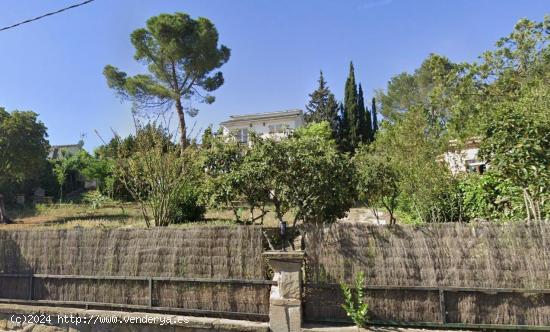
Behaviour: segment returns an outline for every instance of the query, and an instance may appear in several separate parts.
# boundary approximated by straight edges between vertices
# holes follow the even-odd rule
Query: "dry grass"
[[[68,229],[76,227],[91,228],[97,227],[102,228],[145,228],[146,226],[138,206],[133,203],[110,203],[95,209],[90,204],[39,204],[34,208],[7,211],[16,223],[11,225],[1,225],[0,229],[23,229],[41,227],[52,228],[64,228]],[[198,225],[230,225],[235,223],[233,211],[225,209],[208,209],[203,221],[169,226],[173,227],[186,227]],[[365,208],[354,208],[349,211],[348,216],[341,221],[345,222],[378,223],[370,210]],[[277,228],[279,223],[275,215],[273,206],[267,206],[268,213],[264,217],[263,226],[270,228]],[[241,212],[241,219],[246,220],[251,216],[248,207],[242,207]],[[290,211],[283,216],[290,224],[294,217],[294,213]],[[380,212],[380,223],[387,223],[387,217],[384,212]],[[259,216],[261,211],[257,210],[254,215]],[[255,223],[260,225],[260,219]]]
[[[11,211],[15,224],[4,226],[10,229],[17,229],[40,226],[45,227],[49,226],[71,228],[76,226],[85,227],[140,227],[145,225],[136,206],[132,204],[110,205],[97,209],[85,204],[57,204],[45,205],[39,204],[33,209]]]
[[[72,228],[76,227],[91,228],[97,227],[102,228],[142,228],[146,227],[145,223],[137,205],[131,203],[117,204],[112,204],[96,209],[87,204],[65,204],[37,205],[35,209],[9,211],[9,214],[14,220],[16,224],[1,226],[0,229],[23,229],[40,227],[53,228]],[[199,225],[227,225],[234,224],[234,215],[231,210],[217,209],[210,209],[206,212],[204,221],[169,226],[171,227],[187,227]],[[275,216],[274,212],[270,211],[265,215],[263,225],[267,227],[278,227],[278,221]],[[248,208],[244,207],[242,210],[241,218],[246,220],[250,214]],[[294,216],[291,211],[285,215],[285,220],[291,220]]]

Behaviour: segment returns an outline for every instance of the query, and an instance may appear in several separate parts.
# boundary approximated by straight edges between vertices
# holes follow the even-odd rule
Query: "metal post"
[[[286,238],[287,228],[287,224],[285,221],[281,221],[280,224],[280,234],[282,241],[282,250],[285,251],[286,251]]]
[[[439,289],[439,300],[440,304],[441,320],[443,324],[446,324],[447,322],[447,315],[445,301],[444,289]]]
[[[148,306],[151,307],[153,306],[153,282],[152,278],[148,278],[149,294],[149,301]]]
[[[29,280],[28,289],[29,287],[28,294],[28,300],[33,300],[33,295],[34,281],[34,277],[32,274],[29,276]]]

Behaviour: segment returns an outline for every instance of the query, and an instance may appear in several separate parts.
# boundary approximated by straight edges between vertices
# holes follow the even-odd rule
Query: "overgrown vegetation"
[[[440,55],[430,55],[413,74],[403,73],[391,79],[385,91],[379,91],[377,96],[384,119],[375,141],[368,149],[361,149],[357,158],[361,182],[368,184],[362,191],[363,196],[380,195],[387,197],[387,191],[393,186],[385,185],[375,191],[377,177],[366,176],[381,159],[386,163],[383,169],[398,173],[396,209],[405,219],[424,222],[467,221],[473,219],[498,220],[523,219],[537,221],[548,219],[550,149],[548,145],[550,132],[549,99],[550,58],[549,35],[550,18],[546,17],[544,22],[537,23],[524,19],[520,20],[510,35],[498,41],[495,50],[484,53],[479,62],[455,64]],[[480,158],[489,164],[488,171],[481,175],[471,174],[452,175],[441,157],[448,149],[451,138],[463,142],[476,136],[481,141]],[[370,204],[377,204],[371,196]]]
[[[226,207],[232,209],[238,222],[243,222],[238,211],[244,201],[250,209],[250,219],[245,222],[252,223],[266,215],[266,203],[272,202],[277,218],[282,222],[284,216],[291,208],[294,212],[294,226],[298,222],[308,223],[313,222],[333,222],[342,217],[354,202],[354,192],[351,184],[354,173],[348,158],[337,150],[336,144],[331,137],[331,128],[327,122],[317,123],[299,129],[287,139],[279,140],[268,138],[253,137],[250,146],[240,144],[220,135],[216,137],[206,137],[205,154],[206,184],[210,205],[216,207]],[[255,216],[255,208],[261,212]]]
[[[144,219],[148,227],[152,224],[156,226],[166,226],[174,222],[184,222],[186,217],[199,218],[203,215],[201,207],[197,206],[198,196],[191,188],[195,185],[194,181],[193,156],[190,150],[181,151],[178,146],[170,141],[170,136],[162,129],[153,124],[142,129],[138,127],[138,131],[146,131],[141,135],[136,135],[134,150],[130,154],[122,148],[118,151],[115,164],[115,173],[117,177],[124,185],[139,205]],[[186,208],[186,211],[181,211],[180,208]]]
[[[182,103],[196,97],[201,101],[212,102],[214,97],[207,95],[223,84],[223,76],[217,70],[229,59],[229,49],[218,45],[218,34],[212,23],[205,19],[192,20],[186,13],[152,17],[145,28],[131,34],[137,59],[147,64],[150,74],[130,77],[110,65],[104,69],[109,85],[122,97],[131,100],[134,110],[165,110],[175,104],[181,134],[176,138],[153,122],[139,128],[136,133],[125,138],[117,136],[90,154],[83,150],[71,155],[62,151],[61,158],[47,161],[48,145],[46,129],[35,113],[0,110],[0,191],[9,205],[14,205],[16,194],[24,193],[28,196],[39,186],[60,200],[74,200],[67,193],[81,187],[82,179],[96,180],[98,191],[84,198],[91,206],[100,207],[105,200],[138,202],[147,224],[159,226],[202,219],[207,209],[230,209],[238,223],[262,224],[267,214],[272,212],[280,222],[303,223],[331,223],[343,217],[357,201],[376,212],[383,207],[388,211],[390,224],[402,221],[419,223],[482,220],[501,221],[522,219],[530,221],[547,220],[549,215],[550,161],[550,74],[549,17],[540,23],[521,19],[510,35],[498,41],[494,50],[486,52],[475,63],[454,63],[444,56],[432,54],[412,73],[401,73],[392,78],[385,89],[377,91],[369,110],[361,84],[357,84],[354,67],[351,63],[342,102],[338,103],[321,72],[318,88],[310,94],[306,115],[307,126],[297,129],[285,139],[260,138],[252,133],[248,145],[239,144],[230,137],[206,129],[200,147],[187,137],[185,114],[195,115],[197,110],[190,106],[186,109]],[[458,152],[472,137],[481,142],[479,158],[489,163],[484,174],[452,173],[442,157],[451,149]],[[10,221],[0,207],[0,222]],[[193,84],[185,79],[194,76]]]

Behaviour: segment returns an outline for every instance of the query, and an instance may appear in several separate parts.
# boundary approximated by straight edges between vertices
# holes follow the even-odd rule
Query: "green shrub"
[[[340,286],[344,296],[345,302],[342,306],[346,312],[348,317],[350,317],[357,327],[365,327],[368,320],[368,304],[364,302],[365,280],[364,272],[360,272],[356,277],[355,282],[355,286],[353,290],[346,283],[341,283]]]
[[[182,223],[190,221],[195,221],[202,220],[206,211],[206,207],[200,202],[200,191],[196,187],[188,184],[182,186],[174,198],[173,219],[172,223]]]
[[[476,218],[488,220],[492,220],[513,219],[520,216],[522,211],[521,191],[506,180],[502,180],[499,176],[492,172],[488,172],[483,175],[471,174],[463,178],[459,184],[463,199],[464,214],[467,218],[472,219]]]
[[[84,194],[81,200],[85,203],[90,204],[93,209],[98,209],[102,207],[107,203],[111,201],[108,197],[102,194],[99,190],[94,190],[96,191],[91,191]]]

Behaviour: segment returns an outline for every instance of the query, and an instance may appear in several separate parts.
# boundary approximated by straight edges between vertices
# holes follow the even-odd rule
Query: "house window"
[[[282,124],[271,124],[273,125],[269,125],[269,134],[283,133],[285,129],[286,126]]]
[[[474,159],[470,160],[467,160],[465,164],[467,172],[470,173],[476,173],[483,174],[486,168],[486,167],[485,163]]]
[[[238,129],[236,133],[236,137],[238,142],[243,143],[247,143],[248,141],[248,129],[246,128],[242,128],[244,129]]]

